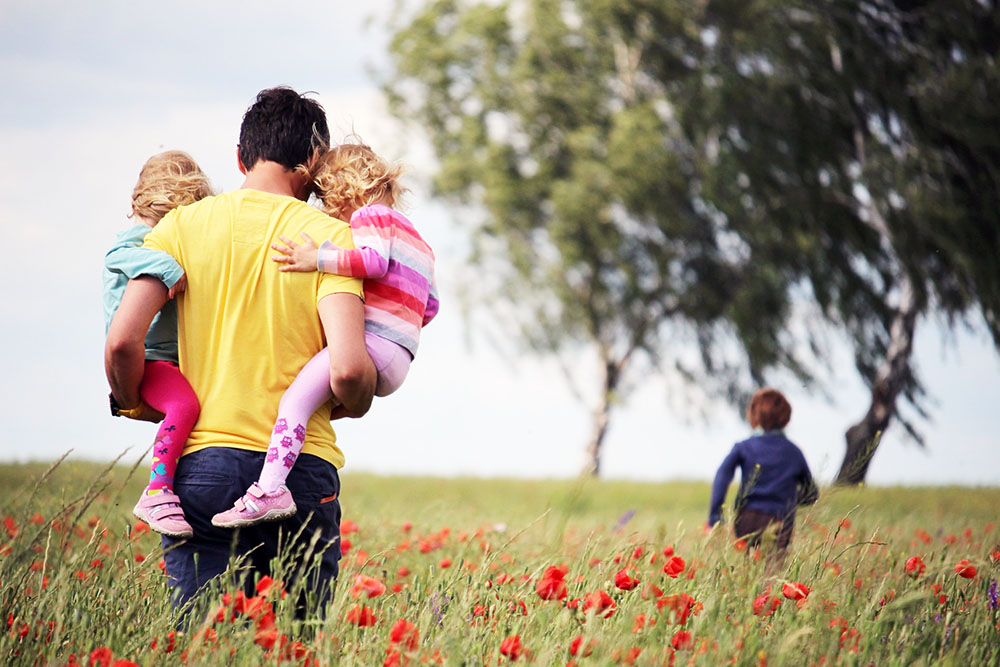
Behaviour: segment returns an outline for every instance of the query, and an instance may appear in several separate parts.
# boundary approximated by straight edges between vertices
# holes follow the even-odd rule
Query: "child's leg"
[[[305,365],[280,400],[277,419],[271,438],[268,451],[258,484],[265,493],[273,493],[286,479],[304,444],[308,420],[318,408],[333,397],[330,385],[330,365],[328,348],[324,348]]]
[[[166,361],[146,361],[143,378],[140,388],[140,394],[146,404],[164,413],[165,417],[157,432],[153,450],[153,459],[150,481],[147,492],[153,494],[165,490],[172,491],[173,479],[177,464],[187,439],[200,414],[200,406],[195,393],[176,365]]]
[[[366,348],[376,368],[378,377],[375,391],[375,395],[381,397],[387,396],[397,390],[404,381],[413,358],[410,352],[401,345],[373,333],[365,332]]]

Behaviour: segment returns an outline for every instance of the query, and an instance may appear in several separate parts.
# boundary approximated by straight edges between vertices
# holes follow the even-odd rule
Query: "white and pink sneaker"
[[[294,515],[297,509],[291,493],[285,485],[280,485],[277,490],[271,493],[266,493],[255,481],[244,495],[236,501],[233,508],[213,516],[212,524],[218,527],[234,528],[248,526],[263,522],[283,519]]]
[[[165,489],[149,496],[148,489],[143,491],[141,498],[133,509],[133,514],[148,524],[151,530],[164,535],[177,538],[190,538],[194,534],[190,525],[186,520],[178,496],[172,492]]]

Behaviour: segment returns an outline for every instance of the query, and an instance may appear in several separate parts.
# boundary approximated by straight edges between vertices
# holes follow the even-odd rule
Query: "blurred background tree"
[[[579,394],[586,389],[572,369],[581,350],[591,351],[599,369],[587,469],[599,473],[601,448],[613,408],[644,370],[675,371],[706,392],[741,407],[752,390],[781,373],[813,388],[822,374],[825,329],[845,331],[854,348],[857,369],[872,389],[871,409],[846,432],[847,449],[838,482],[862,482],[881,433],[894,418],[920,443],[913,421],[898,414],[901,399],[923,416],[922,389],[911,362],[913,333],[920,315],[937,313],[952,327],[979,312],[1000,344],[997,206],[1000,182],[993,100],[1000,99],[996,55],[999,18],[992,2],[832,2],[649,0],[482,2],[440,1],[428,3],[393,27],[392,69],[384,85],[394,113],[423,127],[439,160],[434,193],[459,205],[471,233],[476,280],[468,283],[469,300],[487,304],[530,351],[563,359]]]

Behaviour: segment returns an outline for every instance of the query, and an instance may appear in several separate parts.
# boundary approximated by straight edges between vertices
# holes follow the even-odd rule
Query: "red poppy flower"
[[[684,560],[678,556],[670,556],[667,561],[662,571],[672,578],[677,578],[679,574],[683,572],[686,565]]]
[[[905,572],[914,578],[918,578],[926,571],[926,566],[920,557],[916,556],[911,556],[905,563]]]
[[[691,614],[697,615],[704,606],[686,593],[681,593],[663,598],[657,601],[657,608],[661,609],[665,607],[670,611],[670,618],[678,625],[684,625]]]
[[[346,616],[346,620],[361,627],[371,626],[374,625],[377,619],[372,610],[365,606],[360,605],[356,605],[348,611]]]
[[[752,606],[754,615],[765,616],[771,616],[780,604],[784,601],[776,596],[772,596],[768,593],[764,593],[754,599]]]
[[[418,648],[419,642],[419,632],[416,625],[404,619],[400,619],[392,628],[389,635],[390,641],[401,646],[408,651],[414,651]]]
[[[586,613],[592,609],[595,610],[596,615],[600,615],[606,618],[612,616],[616,609],[616,603],[604,590],[599,590],[589,594],[584,598],[583,605],[583,612]]]
[[[961,559],[955,566],[954,571],[960,576],[967,579],[971,579],[975,577],[977,573],[977,569],[975,566],[971,565],[968,559]]]
[[[614,582],[616,587],[622,590],[633,590],[640,582],[640,580],[630,577],[626,568],[618,571],[615,577]]]
[[[692,648],[694,644],[694,640],[690,632],[681,630],[676,632],[671,639],[671,646],[676,650],[684,650]]]
[[[275,582],[270,576],[266,575],[259,579],[256,585],[256,590],[259,596],[267,597],[272,590],[280,591],[279,595],[283,600],[287,594],[283,587],[283,582],[279,581]]]
[[[797,582],[783,584],[782,593],[785,598],[798,601],[804,599],[808,596],[812,589],[809,587]]]
[[[567,588],[564,580],[568,567],[564,565],[560,566],[552,566],[548,567],[539,580],[536,586],[536,593],[544,600],[559,600],[564,599],[567,595]]]
[[[582,635],[579,635],[571,641],[569,648],[570,654],[574,656],[587,657],[591,655],[596,645],[596,641],[592,638],[587,640],[586,644],[583,643],[584,639]]]
[[[656,586],[648,582],[644,587],[642,591],[641,595],[643,599],[655,599],[659,598],[663,595],[663,591]]]
[[[358,573],[353,584],[350,589],[350,594],[354,599],[366,594],[367,598],[373,598],[382,595],[386,590],[385,584],[375,578]]]
[[[508,637],[501,642],[500,649],[500,653],[512,661],[516,661],[519,656],[525,651],[519,635],[514,635]]]
[[[113,656],[111,649],[107,647],[100,647],[90,652],[89,667],[109,667]]]

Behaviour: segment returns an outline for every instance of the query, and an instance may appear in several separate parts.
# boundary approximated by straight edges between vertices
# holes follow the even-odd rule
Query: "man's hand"
[[[163,413],[151,407],[140,399],[139,405],[131,409],[119,409],[115,412],[116,416],[124,417],[135,420],[157,423],[161,422],[165,416]]]
[[[168,299],[172,299],[179,293],[186,291],[187,283],[186,272],[168,289],[168,293],[167,295]]]
[[[304,231],[299,234],[305,239],[305,243],[297,245],[291,240],[279,234],[279,238],[288,247],[282,247],[275,243],[270,246],[277,251],[282,255],[272,256],[272,261],[285,265],[278,268],[282,271],[313,272],[317,270],[318,260],[318,249],[314,241]]]
[[[364,323],[364,304],[358,296],[348,293],[333,293],[319,300],[318,309],[329,349],[331,391],[342,405],[334,409],[331,418],[363,416],[370,408],[377,377],[376,369],[366,349]]]
[[[159,279],[144,275],[129,281],[120,305],[113,318],[108,333],[105,350],[105,368],[110,387],[118,405],[125,409],[131,409],[140,403],[139,387],[143,378],[145,359],[145,337],[153,318],[167,301],[167,288]]]

